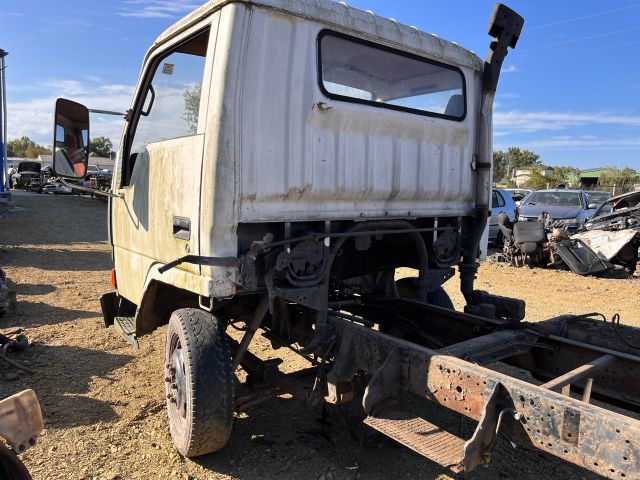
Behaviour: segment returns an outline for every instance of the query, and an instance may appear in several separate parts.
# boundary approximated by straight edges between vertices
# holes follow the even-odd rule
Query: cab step
[[[115,328],[125,340],[135,348],[139,348],[139,346],[136,334],[135,329],[134,317],[114,317],[114,324]]]
[[[456,473],[464,471],[463,463],[465,440],[454,435],[412,413],[395,410],[387,410],[376,415],[365,418],[364,423],[421,455]]]

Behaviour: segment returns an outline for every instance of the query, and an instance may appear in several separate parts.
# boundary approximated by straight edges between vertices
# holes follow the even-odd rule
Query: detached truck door
[[[210,66],[206,59],[210,31],[207,27],[150,59],[139,85],[132,116],[124,136],[117,190],[122,196],[122,201],[112,201],[112,233],[115,263],[119,294],[136,304],[140,303],[149,269],[155,264],[164,264],[188,254],[198,255],[200,250],[199,233],[201,176],[205,134],[197,131],[201,100],[205,104],[201,88],[205,72]],[[183,271],[173,275],[174,280],[189,277],[179,273],[200,274],[199,265],[182,264],[178,268]]]

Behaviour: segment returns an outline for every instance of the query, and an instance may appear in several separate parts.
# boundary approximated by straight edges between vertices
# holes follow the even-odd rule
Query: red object
[[[116,272],[115,268],[111,270],[110,278],[113,288],[117,288],[116,273]]]

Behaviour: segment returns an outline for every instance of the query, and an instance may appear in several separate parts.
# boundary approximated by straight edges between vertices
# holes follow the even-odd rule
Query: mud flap
[[[103,294],[100,297],[100,302],[104,324],[107,328],[114,324],[114,320],[117,315],[119,303],[117,293],[114,291]]]

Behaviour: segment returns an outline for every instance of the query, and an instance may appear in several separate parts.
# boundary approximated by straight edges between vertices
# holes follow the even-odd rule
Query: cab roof
[[[369,10],[365,11],[350,6],[343,2],[337,2],[330,0],[211,0],[178,21],[158,36],[149,53],[190,27],[226,5],[234,3],[263,8],[307,19],[346,33],[355,34],[376,42],[380,42],[411,52],[458,66],[463,66],[479,71],[483,71],[484,63],[476,54],[454,43],[440,38],[436,35],[424,32],[413,26],[403,25],[395,20],[378,16]]]

